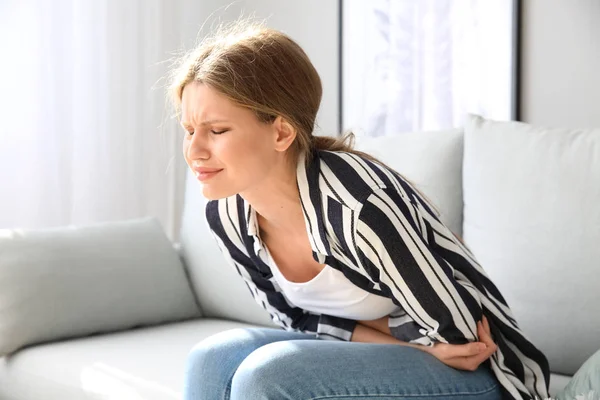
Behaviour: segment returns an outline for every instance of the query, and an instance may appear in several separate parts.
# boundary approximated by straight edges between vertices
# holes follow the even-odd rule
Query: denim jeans
[[[429,354],[414,348],[398,345],[319,340],[313,335],[268,328],[231,329],[207,338],[195,346],[190,353],[187,360],[184,393],[184,400],[315,400],[320,399],[353,400],[369,399],[386,400],[411,399],[415,400],[472,399],[492,400],[501,399],[500,385],[486,364],[482,364],[476,372],[460,371],[447,366]]]

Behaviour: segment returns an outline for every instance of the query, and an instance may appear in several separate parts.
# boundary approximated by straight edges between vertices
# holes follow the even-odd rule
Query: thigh
[[[270,328],[241,328],[226,331],[210,336],[196,345],[190,352],[187,358],[184,386],[184,400],[200,399],[204,400],[223,399],[228,399],[232,378],[238,367],[247,356],[262,346],[279,341],[292,340],[299,341],[307,339],[316,339],[314,335],[286,331]]]
[[[502,398],[499,383],[486,365],[473,372],[457,370],[447,366],[432,356],[420,350],[404,346],[384,344],[373,344],[319,340],[315,341],[290,341],[268,344],[252,352],[241,364],[234,375],[231,388],[231,400],[275,399],[282,400],[315,400],[319,399],[352,400],[368,399],[387,400],[419,397],[419,400],[436,399],[454,399],[461,398],[493,400]]]

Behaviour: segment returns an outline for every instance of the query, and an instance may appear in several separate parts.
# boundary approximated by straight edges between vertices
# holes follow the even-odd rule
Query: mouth
[[[202,171],[196,170],[194,171],[197,179],[202,182],[206,181],[210,179],[222,171],[222,169],[220,170],[210,170]]]

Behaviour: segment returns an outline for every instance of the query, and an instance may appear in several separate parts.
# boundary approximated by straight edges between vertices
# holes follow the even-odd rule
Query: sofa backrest
[[[546,354],[553,372],[573,374],[584,361],[600,348],[600,129],[552,129],[515,122],[494,122],[473,116],[465,125],[463,177],[464,215],[463,234],[467,244],[504,296],[526,336]]]
[[[441,215],[442,220],[455,234],[462,235],[462,211],[463,207],[462,184],[463,129],[451,129],[431,132],[415,132],[383,137],[356,137],[356,149],[367,152],[398,172],[409,181],[436,206]]]

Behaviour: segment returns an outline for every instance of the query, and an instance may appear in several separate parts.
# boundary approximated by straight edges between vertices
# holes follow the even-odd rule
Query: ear
[[[275,150],[282,152],[285,152],[291,145],[294,141],[296,137],[296,129],[286,120],[282,116],[277,116],[272,124],[275,134]]]

